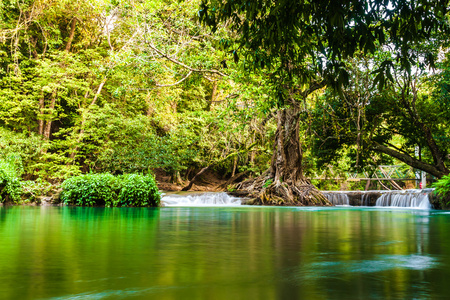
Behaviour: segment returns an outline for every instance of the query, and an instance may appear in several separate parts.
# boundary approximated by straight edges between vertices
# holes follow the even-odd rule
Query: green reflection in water
[[[291,208],[262,207],[154,208],[0,207],[0,299],[149,299],[236,299],[413,298],[428,298],[443,297],[450,294],[450,287],[447,283],[450,271],[450,212],[409,210],[385,210],[365,208]]]

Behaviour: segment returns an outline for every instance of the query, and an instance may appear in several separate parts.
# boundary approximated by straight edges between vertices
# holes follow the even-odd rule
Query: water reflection
[[[334,275],[336,276],[350,272],[365,273],[370,273],[383,271],[393,269],[400,269],[425,270],[433,267],[437,267],[439,264],[435,258],[427,256],[415,255],[376,255],[374,259],[368,260],[337,261],[336,258],[328,258],[333,260],[331,260],[314,263],[310,265],[312,272],[326,272],[330,275]]]
[[[5,299],[107,299],[124,298],[193,299],[261,299],[332,298],[391,298],[436,297],[448,294],[450,289],[446,283],[450,267],[450,236],[448,232],[450,215],[445,212],[409,210],[380,210],[368,208],[269,208],[265,207],[177,208],[148,209],[128,208],[0,207],[0,295]]]

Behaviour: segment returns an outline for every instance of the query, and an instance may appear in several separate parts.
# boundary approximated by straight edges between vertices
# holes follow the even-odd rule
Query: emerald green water
[[[151,209],[143,208],[8,207],[0,207],[0,299],[295,299],[434,298],[450,296],[450,211],[391,210],[348,208],[205,207]]]

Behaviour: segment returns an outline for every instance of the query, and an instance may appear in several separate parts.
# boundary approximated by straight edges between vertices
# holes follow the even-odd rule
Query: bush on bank
[[[6,200],[10,201],[17,202],[21,199],[22,189],[20,178],[21,173],[20,163],[19,165],[20,160],[13,157],[9,157],[5,159],[0,159],[0,203],[5,202]]]
[[[446,175],[448,176],[444,176],[432,185],[435,189],[435,194],[437,194],[440,200],[441,204],[445,205],[443,206],[448,206],[450,203],[450,175]]]
[[[160,205],[160,194],[157,187],[155,179],[153,175],[147,175],[129,174],[114,176],[108,173],[100,174],[87,174],[70,178],[63,182],[62,187],[61,199],[63,203],[81,206],[96,206],[100,205],[111,206],[132,206],[136,207],[151,206],[155,207]]]

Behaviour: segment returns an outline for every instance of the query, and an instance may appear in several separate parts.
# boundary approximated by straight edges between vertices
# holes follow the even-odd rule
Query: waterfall
[[[368,193],[363,193],[361,196],[361,206],[370,206],[370,199],[371,201],[370,194]]]
[[[324,196],[334,205],[349,205],[349,198],[347,194],[343,193],[331,193],[323,192]]]
[[[431,190],[428,189],[424,190],[415,190],[393,191],[384,193],[378,198],[376,202],[376,206],[393,207],[405,207],[425,209],[430,209],[432,208],[431,204],[429,200],[429,195]]]
[[[161,202],[166,206],[237,206],[241,205],[241,200],[238,198],[230,196],[223,192],[219,193],[204,193],[177,195],[179,194],[173,194],[167,195],[162,197]]]

